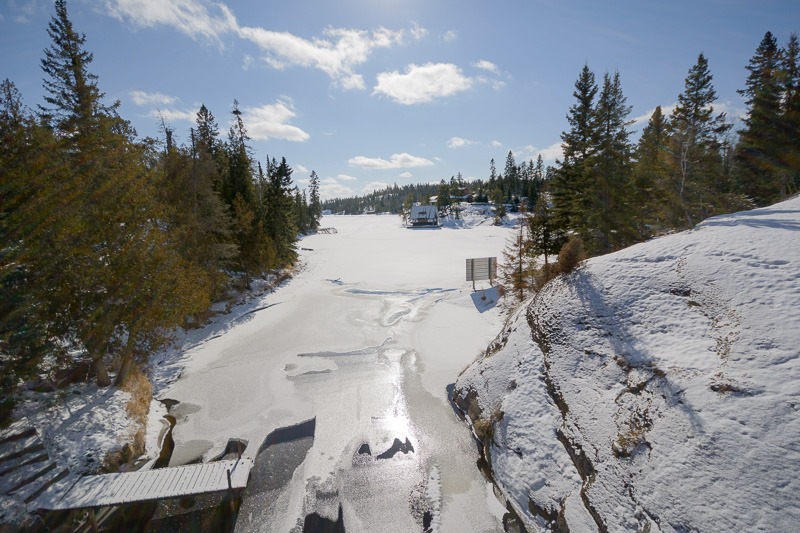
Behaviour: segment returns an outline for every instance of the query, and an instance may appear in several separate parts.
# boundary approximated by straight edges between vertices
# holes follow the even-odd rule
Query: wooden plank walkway
[[[27,419],[23,418],[17,421],[4,430],[0,431],[0,495],[6,498],[18,500],[23,503],[27,503],[46,490],[53,484],[64,478],[69,474],[67,469],[50,460],[43,444],[37,432]]]
[[[252,462],[248,457],[201,464],[196,464],[153,470],[124,473],[116,473],[81,477],[72,476],[55,485],[40,495],[32,503],[35,507],[45,510],[65,510],[101,507],[167,498],[242,489],[246,487]]]

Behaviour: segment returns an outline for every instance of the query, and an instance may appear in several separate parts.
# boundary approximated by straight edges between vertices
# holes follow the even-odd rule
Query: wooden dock
[[[240,458],[208,463],[126,473],[115,473],[82,477],[78,476],[69,476],[60,483],[55,484],[32,502],[37,508],[44,510],[62,510],[95,508],[168,498],[227,491],[238,491],[246,487],[252,463],[250,459]]]

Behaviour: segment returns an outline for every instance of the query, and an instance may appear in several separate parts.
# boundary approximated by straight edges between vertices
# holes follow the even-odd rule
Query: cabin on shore
[[[439,226],[437,207],[430,205],[416,205],[411,208],[410,218],[412,227],[433,226]]]

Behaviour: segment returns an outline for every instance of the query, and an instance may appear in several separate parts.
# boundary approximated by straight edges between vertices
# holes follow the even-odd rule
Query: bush
[[[558,254],[557,271],[560,274],[566,274],[572,272],[578,266],[580,262],[587,258],[583,243],[579,236],[573,236],[564,244]]]

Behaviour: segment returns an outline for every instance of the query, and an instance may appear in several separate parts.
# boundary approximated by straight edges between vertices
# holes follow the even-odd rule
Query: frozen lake
[[[510,229],[484,225],[467,229],[406,229],[397,216],[326,216],[321,225],[337,229],[337,233],[310,236],[300,241],[302,269],[293,279],[258,303],[263,309],[249,314],[220,336],[208,336],[185,354],[189,362],[181,378],[160,396],[177,400],[174,464],[219,454],[230,437],[249,441],[245,455],[255,458],[266,436],[276,429],[315,419],[313,440],[306,439],[282,452],[293,469],[276,469],[276,478],[253,477],[243,499],[236,529],[244,531],[299,531],[310,513],[336,521],[340,509],[346,531],[423,531],[423,521],[439,531],[501,531],[504,509],[476,467],[478,451],[467,427],[456,417],[447,399],[447,387],[499,332],[503,318],[486,283],[479,281],[477,294],[464,278],[466,257],[500,256]]]

